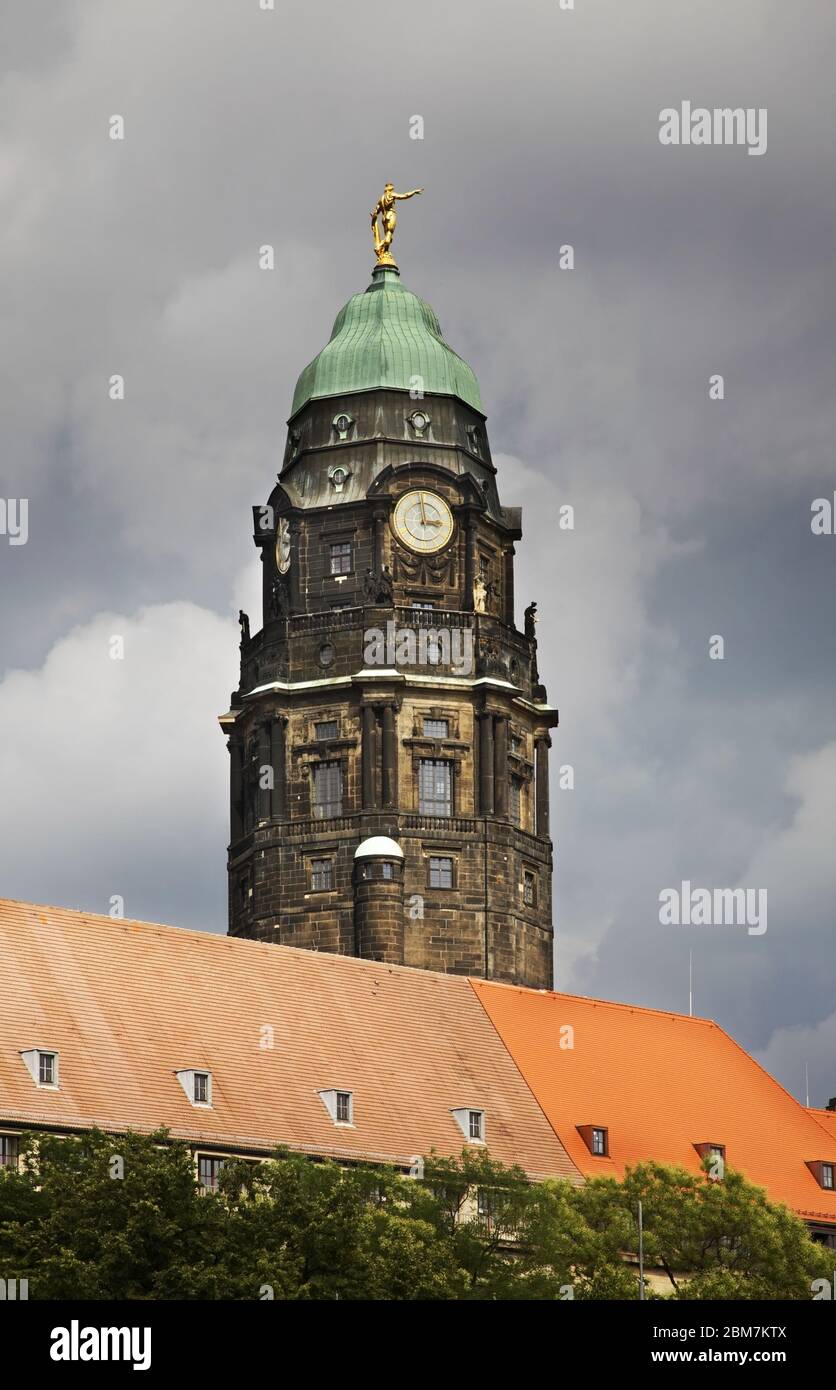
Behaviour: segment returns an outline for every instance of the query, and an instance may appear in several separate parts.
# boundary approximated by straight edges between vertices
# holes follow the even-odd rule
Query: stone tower
[[[230,753],[229,931],[233,935],[542,987],[552,986],[551,843],[549,836],[548,748],[557,717],[538,678],[533,607],[528,606],[522,632],[515,625],[514,555],[521,533],[520,510],[501,505],[476,377],[445,341],[433,309],[402,286],[396,266],[376,266],[369,289],[352,297],[337,316],[330,341],[298,378],[281,472],[265,504],[252,508],[263,573],[262,627],[254,634],[242,613],[240,685],[221,721]]]

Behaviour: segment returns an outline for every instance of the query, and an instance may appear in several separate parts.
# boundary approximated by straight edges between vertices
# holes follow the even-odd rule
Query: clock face
[[[394,512],[394,529],[400,540],[412,550],[421,553],[431,553],[439,550],[447,544],[453,535],[454,520],[448,504],[437,494],[422,489],[409,491],[399,499]]]
[[[291,559],[290,528],[288,520],[282,517],[278,523],[275,554],[276,564],[279,573],[283,575],[287,573],[290,567]]]

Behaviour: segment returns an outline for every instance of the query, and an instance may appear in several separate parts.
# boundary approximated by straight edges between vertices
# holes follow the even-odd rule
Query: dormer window
[[[212,1108],[212,1073],[204,1069],[194,1069],[190,1068],[179,1070],[175,1073],[188,1100],[194,1107]]]
[[[59,1089],[59,1053],[54,1049],[32,1048],[21,1052],[20,1055],[37,1087],[47,1089]]]
[[[423,438],[430,423],[430,417],[425,411],[415,410],[407,418],[408,422],[411,426],[416,437]]]
[[[701,1158],[718,1158],[725,1161],[725,1146],[721,1144],[706,1142],[704,1143],[699,1143],[694,1146]]]
[[[577,1127],[578,1132],[592,1155],[598,1157],[609,1157],[609,1149],[608,1128],[601,1126],[586,1125]]]
[[[328,475],[330,481],[336,492],[341,492],[351,474],[350,469],[341,464],[329,468]]]
[[[353,1098],[353,1091],[332,1089],[320,1091],[319,1094],[334,1124],[353,1127],[354,1123]]]
[[[806,1165],[822,1189],[833,1192],[836,1181],[836,1163],[829,1161],[820,1160],[816,1161],[808,1161]]]
[[[343,412],[335,417],[332,422],[333,428],[336,432],[339,440],[343,441],[347,439],[350,430],[354,422],[353,417]]]
[[[472,1143],[485,1143],[485,1114],[484,1110],[471,1107],[454,1108],[451,1112],[466,1140]]]

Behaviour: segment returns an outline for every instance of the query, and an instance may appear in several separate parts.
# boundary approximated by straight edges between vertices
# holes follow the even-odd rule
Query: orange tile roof
[[[827,1109],[821,1109],[808,1106],[807,1113],[815,1119],[825,1130],[831,1140],[836,1140],[836,1111]]]
[[[651,1159],[697,1171],[700,1165],[695,1143],[725,1144],[727,1162],[807,1220],[836,1222],[836,1193],[824,1192],[805,1164],[810,1160],[836,1161],[836,1118],[822,1122],[821,1113],[813,1116],[716,1024],[708,1020],[585,998],[472,980],[472,986],[575,1164],[586,1174],[622,1175],[626,1166]],[[610,1157],[594,1158],[576,1129],[580,1124],[608,1128]],[[561,1029],[568,1025],[574,1031],[573,1048],[560,1048]]]
[[[280,1142],[309,1152],[403,1163],[430,1150],[457,1155],[466,1143],[450,1109],[471,1106],[485,1109],[487,1145],[492,1155],[505,1163],[517,1162],[533,1177],[560,1175],[581,1181],[465,978],[156,925],[0,900],[0,1124],[151,1130],[165,1124],[175,1136],[199,1143],[266,1151]],[[19,1054],[31,1046],[59,1051],[60,1091],[36,1088]],[[194,1109],[173,1073],[189,1066],[212,1072],[213,1109]],[[354,1128],[335,1127],[317,1091],[334,1088],[354,1091]],[[273,1049],[261,1046],[265,1026],[273,1029]]]

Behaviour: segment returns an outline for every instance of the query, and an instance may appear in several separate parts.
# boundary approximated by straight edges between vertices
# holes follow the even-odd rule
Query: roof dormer
[[[21,1051],[20,1055],[36,1086],[42,1089],[60,1090],[59,1075],[59,1054],[56,1049],[36,1047]]]
[[[177,1070],[175,1074],[185,1094],[191,1105],[197,1108],[212,1108],[212,1072],[204,1068],[198,1069],[188,1068]]]

